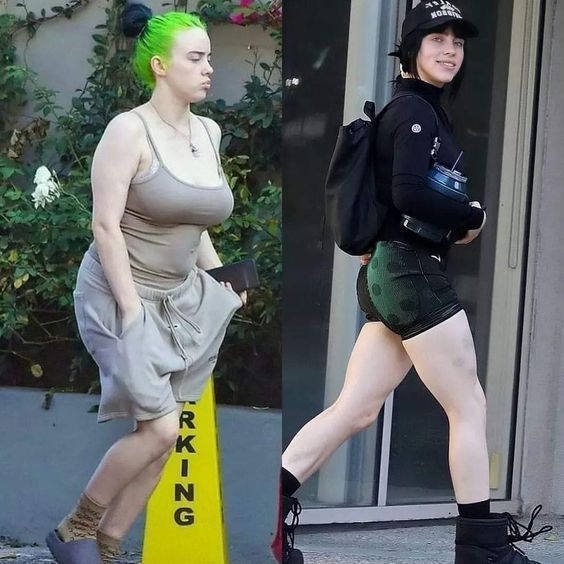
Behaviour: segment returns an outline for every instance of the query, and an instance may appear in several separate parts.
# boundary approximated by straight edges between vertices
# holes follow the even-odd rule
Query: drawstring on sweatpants
[[[183,358],[187,360],[188,356],[181,342],[176,330],[179,326],[174,322],[171,311],[171,308],[174,308],[174,304],[170,295],[168,295],[163,298],[162,303],[165,314],[171,330],[172,337],[175,343],[180,351]]]

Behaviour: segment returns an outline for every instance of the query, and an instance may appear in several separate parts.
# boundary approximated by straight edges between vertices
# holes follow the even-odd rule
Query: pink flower
[[[240,0],[239,5],[242,7],[248,7],[253,4],[254,0]]]
[[[245,23],[245,19],[243,14],[241,13],[233,13],[235,14],[230,14],[229,18],[231,22],[238,25],[242,25]]]

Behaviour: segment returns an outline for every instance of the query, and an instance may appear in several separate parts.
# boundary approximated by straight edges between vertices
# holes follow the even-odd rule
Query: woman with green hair
[[[211,84],[210,41],[204,24],[196,15],[176,12],[153,16],[151,10],[142,4],[128,4],[122,18],[124,34],[136,38],[133,67],[138,79],[153,92],[148,102],[116,116],[108,125],[95,151],[91,172],[93,199],[92,242],[80,265],[74,295],[75,310],[80,337],[99,368],[102,391],[97,422],[124,417],[134,418],[134,430],[116,442],[106,453],[73,509],[47,537],[47,543],[56,561],[63,564],[94,564],[110,562],[118,553],[120,544],[155,487],[178,436],[179,414],[185,401],[198,400],[216,363],[218,350],[232,315],[246,302],[246,293],[238,294],[227,284],[217,282],[205,271],[222,265],[207,232],[207,227],[224,221],[233,211],[233,197],[219,162],[220,130],[216,122],[193,114],[191,104],[205,99]]]

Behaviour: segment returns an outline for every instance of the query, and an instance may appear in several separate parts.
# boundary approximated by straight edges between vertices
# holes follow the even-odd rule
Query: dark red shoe
[[[277,527],[274,539],[271,545],[271,550],[276,560],[280,564],[282,564],[282,539],[283,527],[282,508],[280,502],[282,495],[280,486],[279,501],[278,514],[278,518]]]

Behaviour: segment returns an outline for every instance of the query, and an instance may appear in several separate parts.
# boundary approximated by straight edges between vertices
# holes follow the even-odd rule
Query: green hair
[[[187,29],[197,28],[206,31],[206,25],[198,15],[189,13],[172,11],[152,17],[148,20],[144,30],[136,42],[132,61],[134,73],[143,84],[153,90],[155,86],[156,81],[150,65],[151,57],[158,56],[166,63],[170,62],[171,49],[177,32]]]

